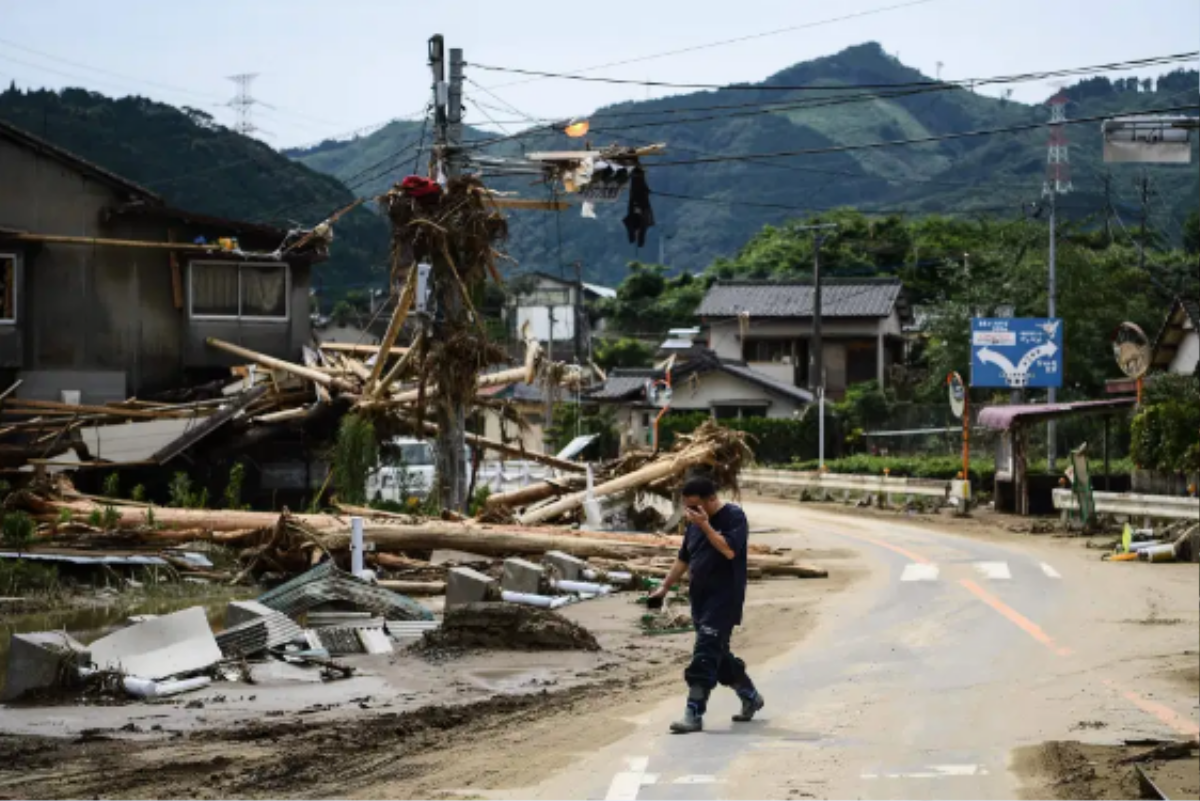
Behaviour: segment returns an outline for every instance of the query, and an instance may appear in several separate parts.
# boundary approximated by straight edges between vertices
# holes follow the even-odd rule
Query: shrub
[[[1147,383],[1143,405],[1132,420],[1131,457],[1142,468],[1167,472],[1200,472],[1200,379],[1194,376],[1167,374],[1156,376]]]
[[[378,464],[378,446],[373,424],[365,418],[352,414],[344,417],[340,424],[333,456],[333,478],[339,500],[349,504],[365,505],[366,501],[366,482],[369,474]]]
[[[245,465],[241,462],[237,462],[231,467],[228,482],[224,492],[224,503],[226,508],[233,510],[245,509],[250,508],[241,503],[243,487],[245,478]]]
[[[32,542],[36,532],[36,524],[29,515],[20,511],[6,513],[0,526],[0,538],[7,547],[13,548],[19,551]]]
[[[120,496],[120,478],[118,473],[114,472],[108,474],[104,479],[102,483],[102,493],[105,497],[112,498],[116,498]]]
[[[786,464],[795,460],[815,459],[818,451],[818,418],[817,411],[813,408],[801,418],[749,418],[722,420],[721,425],[734,430],[743,431],[750,435],[748,442],[759,464]],[[704,412],[669,413],[660,423],[660,439],[663,450],[672,446],[677,435],[690,433],[710,416]],[[826,415],[826,456],[836,454],[837,430],[836,418]]]

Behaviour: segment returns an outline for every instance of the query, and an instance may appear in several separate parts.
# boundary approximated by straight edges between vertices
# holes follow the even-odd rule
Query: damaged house
[[[281,359],[298,362],[311,335],[308,302],[311,269],[327,255],[328,237],[173,209],[156,193],[0,120],[0,310],[0,386],[4,399],[0,468],[11,470],[37,465],[68,469],[79,462],[155,469],[202,442],[227,449],[225,456],[241,458],[248,444],[273,438],[273,460],[283,459],[310,484],[312,472],[302,446],[302,430],[280,439],[278,426],[235,444],[205,440],[241,412],[269,412],[282,397],[278,377],[267,397],[268,370],[240,384],[229,369],[246,361],[209,344],[215,339]],[[255,458],[264,475],[272,465]],[[137,476],[149,484],[158,474]]]
[[[323,255],[323,249],[306,245],[283,253],[287,232],[269,226],[216,218],[169,207],[158,194],[0,120],[0,324],[0,379],[7,388],[20,379],[15,398],[94,404],[144,397],[199,381],[228,376],[231,356],[206,346],[206,338],[215,337],[282,358],[296,359],[310,336],[308,302],[310,269]]]

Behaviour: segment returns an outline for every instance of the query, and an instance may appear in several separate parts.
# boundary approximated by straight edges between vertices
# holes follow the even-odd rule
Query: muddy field
[[[602,650],[516,652],[453,648],[413,649],[388,657],[358,657],[359,676],[327,684],[299,680],[286,665],[272,666],[256,684],[219,683],[201,692],[153,704],[5,708],[0,746],[0,797],[42,798],[85,797],[432,797],[440,793],[471,794],[471,787],[521,787],[561,764],[568,755],[617,738],[633,727],[623,716],[635,716],[640,702],[678,682],[691,645],[689,634],[645,635],[638,624],[644,610],[627,594],[567,607],[566,616],[594,634]],[[767,658],[810,631],[821,599],[844,588],[855,576],[843,554],[832,554],[838,566],[829,580],[776,580],[751,585],[744,627],[734,644],[750,660]],[[354,754],[331,767],[331,754]]]

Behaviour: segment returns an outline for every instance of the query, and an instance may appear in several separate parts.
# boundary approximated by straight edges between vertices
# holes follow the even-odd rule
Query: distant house
[[[1166,318],[1153,343],[1150,369],[1188,375],[1200,375],[1200,304],[1196,300],[1176,298],[1172,304]]]
[[[523,276],[527,284],[511,298],[507,311],[510,335],[515,340],[519,340],[520,334],[528,325],[528,335],[549,348],[552,342],[554,358],[570,360],[578,353],[583,360],[590,351],[590,338],[603,332],[603,321],[594,319],[589,312],[589,305],[597,300],[616,298],[616,290],[609,287],[559,278],[543,272],[532,272]]]
[[[696,313],[707,333],[707,345],[723,360],[738,360],[780,382],[796,387],[813,387],[816,383],[810,374],[814,292],[810,281],[721,281],[709,288]],[[843,396],[848,385],[874,380],[886,385],[890,365],[903,361],[905,344],[904,328],[913,319],[900,282],[895,279],[827,279],[822,288],[822,334],[827,393],[834,400]]]
[[[284,255],[251,255],[278,251],[289,233],[272,227],[197,214],[169,207],[157,194],[9,124],[0,121],[0,337],[0,377],[5,387],[20,377],[19,397],[101,403],[178,387],[187,380],[228,374],[227,366],[240,360],[206,345],[208,336],[222,339],[277,357],[296,359],[310,334],[309,307],[310,268],[324,253],[308,245]],[[237,249],[218,246],[219,238],[237,238]]]
[[[670,412],[703,412],[719,420],[753,417],[793,418],[815,399],[812,393],[753,368],[741,361],[722,359],[711,350],[699,349],[686,361],[676,365],[671,372],[672,394]],[[654,418],[660,410],[647,395],[648,385],[665,378],[663,369],[615,369],[609,373],[604,384],[585,393],[585,402],[616,405],[618,409],[618,428],[621,434],[622,446],[648,446],[651,442]]]

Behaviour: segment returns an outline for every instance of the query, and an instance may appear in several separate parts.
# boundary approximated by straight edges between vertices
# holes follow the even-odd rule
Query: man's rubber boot
[[[683,718],[670,724],[670,732],[676,734],[682,734],[700,732],[703,730],[702,716],[697,713],[689,703]]]
[[[734,722],[750,722],[756,713],[763,708],[765,702],[761,694],[756,692],[752,698],[741,697],[741,712],[731,717]]]

